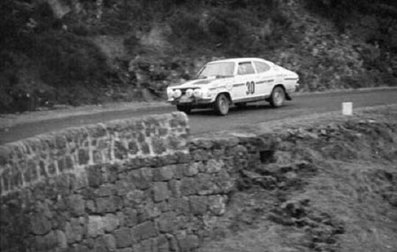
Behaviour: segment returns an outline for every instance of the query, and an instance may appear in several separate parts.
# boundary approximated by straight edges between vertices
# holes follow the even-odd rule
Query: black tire
[[[271,106],[276,108],[281,106],[283,105],[286,98],[286,95],[284,90],[283,87],[279,86],[276,86],[273,90],[270,98],[270,102]]]
[[[217,114],[220,115],[224,116],[228,114],[230,106],[230,101],[228,97],[224,94],[220,94],[216,99],[214,106],[214,109]]]
[[[190,114],[192,109],[190,106],[182,105],[176,105],[177,110],[183,112],[187,114]]]

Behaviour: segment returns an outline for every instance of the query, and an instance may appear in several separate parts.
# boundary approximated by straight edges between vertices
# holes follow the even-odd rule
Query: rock
[[[173,233],[173,232],[176,228],[176,214],[173,212],[167,212],[169,213],[164,213],[164,214],[160,216],[157,222],[158,227],[160,232],[169,233]]]
[[[220,171],[224,166],[225,165],[223,161],[221,160],[210,159],[207,163],[207,172],[211,173],[215,173]]]
[[[296,218],[301,218],[307,215],[305,207],[306,208],[310,201],[310,199],[300,199],[298,200],[290,200],[285,202],[281,205],[281,209],[290,216]]]
[[[87,227],[88,237],[95,237],[104,233],[105,228],[105,224],[101,216],[97,216],[96,215],[92,216],[89,216],[88,219],[88,223]]]
[[[169,187],[171,192],[171,195],[174,197],[180,197],[182,195],[181,190],[181,182],[178,180],[172,180],[168,182]]]
[[[144,221],[149,219],[153,219],[161,215],[161,211],[158,205],[150,201],[148,201],[143,207],[140,212],[141,216],[139,216],[139,221]]]
[[[106,252],[108,251],[106,247],[106,244],[104,239],[103,236],[100,236],[100,237],[92,241],[92,245],[90,246],[92,246],[94,251],[97,252]]]
[[[80,216],[84,214],[85,212],[85,201],[81,195],[71,195],[68,199],[68,204],[70,208],[71,212],[74,216]]]
[[[71,8],[67,5],[62,2],[64,1],[58,0],[46,0],[46,1],[50,6],[55,17],[59,19],[60,19],[71,11]]]
[[[170,246],[167,238],[165,238],[167,237],[163,235],[156,238],[154,244],[156,248],[157,246],[158,252],[166,252],[170,251]],[[154,250],[155,252],[155,247]]]
[[[95,202],[96,204],[96,209],[97,213],[107,213],[114,212],[121,207],[122,203],[122,199],[120,197],[114,196],[108,196],[110,197],[97,198]]]
[[[144,191],[140,190],[134,190],[127,193],[126,198],[127,200],[134,204],[138,204],[142,202],[145,198],[145,194]]]
[[[158,234],[157,233],[154,223],[152,221],[149,221],[139,224],[133,228],[132,229],[133,238],[138,241],[139,241],[153,237],[154,237]]]
[[[36,242],[35,244],[38,251],[50,251],[56,248],[58,244],[57,236],[56,232],[52,231],[43,236],[36,236],[35,238]]]
[[[159,155],[167,151],[166,144],[166,142],[164,138],[154,136],[153,138],[152,136],[152,147],[154,154]]]
[[[190,209],[189,202],[187,197],[176,197],[178,198],[173,198],[169,199],[170,209],[178,213],[185,214],[187,214],[186,215],[190,213]]]
[[[198,248],[200,244],[199,239],[196,235],[192,235],[178,234],[177,237],[178,243],[181,250],[182,251],[191,251],[196,248]]]
[[[130,228],[126,228],[124,227],[117,230],[115,230],[114,235],[116,246],[116,248],[124,248],[129,247],[132,245],[133,241],[132,233]]]
[[[214,214],[219,216],[224,214],[226,210],[226,196],[215,195],[209,197],[209,210]]]
[[[56,230],[56,234],[59,248],[63,249],[67,248],[67,240],[66,236],[64,232],[60,230]]]
[[[190,207],[192,214],[199,215],[203,215],[206,213],[208,206],[208,198],[204,196],[194,196],[190,197]]]
[[[153,192],[153,199],[155,202],[159,202],[169,198],[170,194],[169,189],[168,191],[168,186],[167,182],[156,182],[154,183]]]
[[[68,243],[72,243],[81,240],[83,235],[83,229],[78,218],[72,218],[69,223],[68,221],[65,226],[65,233],[67,240]]]
[[[52,226],[51,221],[41,213],[37,213],[31,217],[30,221],[31,225],[31,229],[33,233],[34,234],[38,235],[42,235],[46,234],[51,230]]]
[[[183,178],[181,181],[180,190],[182,195],[192,195],[197,193],[196,182],[196,180],[192,178]]]
[[[166,181],[171,180],[174,176],[175,165],[170,165],[172,166],[167,166],[158,168],[154,170],[153,175],[155,181]]]
[[[200,195],[210,195],[221,191],[221,190],[214,181],[213,175],[202,173],[203,174],[199,174],[196,179],[197,183],[197,194]]]
[[[107,249],[108,251],[112,251],[116,249],[116,240],[114,236],[110,234],[105,234],[103,238]]]
[[[111,232],[117,228],[119,228],[118,227],[120,223],[118,218],[119,217],[113,214],[108,214],[103,217],[103,222],[105,227],[105,231],[107,232]]]
[[[129,182],[133,183],[138,189],[142,189],[143,190],[149,188],[151,184],[151,182],[153,178],[152,170],[148,168],[144,168],[137,170],[131,170],[133,171],[129,172],[128,177]]]
[[[393,192],[388,192],[384,194],[385,199],[389,202],[392,206],[397,207],[397,191]]]
[[[138,223],[137,212],[135,209],[130,208],[126,208],[125,210],[124,208],[124,212],[123,217],[124,215],[124,221],[125,225],[130,227],[134,226]],[[121,216],[117,217],[120,218],[120,217]]]
[[[199,163],[194,163],[185,167],[187,168],[184,171],[185,176],[191,177],[197,175],[199,171],[198,169],[199,165]]]
[[[81,148],[78,152],[78,157],[79,163],[80,165],[84,165],[88,164],[89,160],[89,154],[88,150],[82,149]]]

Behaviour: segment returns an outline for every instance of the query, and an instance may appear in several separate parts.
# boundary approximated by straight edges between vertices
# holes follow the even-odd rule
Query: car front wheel
[[[271,106],[275,107],[279,107],[282,106],[285,100],[286,96],[284,89],[280,86],[278,86],[274,88],[271,95],[270,102]]]
[[[224,116],[228,114],[229,109],[230,105],[230,101],[228,97],[224,94],[220,94],[216,99],[214,106],[214,108],[217,114]]]

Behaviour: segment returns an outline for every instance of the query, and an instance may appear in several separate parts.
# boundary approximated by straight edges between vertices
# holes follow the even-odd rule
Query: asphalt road
[[[341,102],[353,102],[353,108],[392,104],[397,102],[397,89],[387,89],[385,90],[373,90],[340,92],[332,93],[306,94],[295,97],[292,101],[287,101],[284,107],[274,109],[265,102],[250,104],[244,109],[236,108],[232,108],[227,116],[224,117],[218,116],[210,110],[194,110],[189,117],[191,134],[197,134],[218,131],[229,130],[242,127],[256,123],[308,115],[315,113],[320,113],[341,110]],[[16,125],[6,130],[0,131],[0,144],[11,142],[39,134],[71,127],[108,121],[118,119],[137,117],[152,114],[170,113],[177,110],[172,106],[166,106],[158,108],[150,108],[139,110],[110,111],[86,115],[82,115],[65,118],[42,121]]]

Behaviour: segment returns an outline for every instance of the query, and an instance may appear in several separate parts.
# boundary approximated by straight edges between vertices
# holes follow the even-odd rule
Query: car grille
[[[186,93],[187,88],[183,88],[185,89],[178,89],[181,91],[182,95],[185,95]],[[175,90],[176,90],[176,89],[175,88]]]

